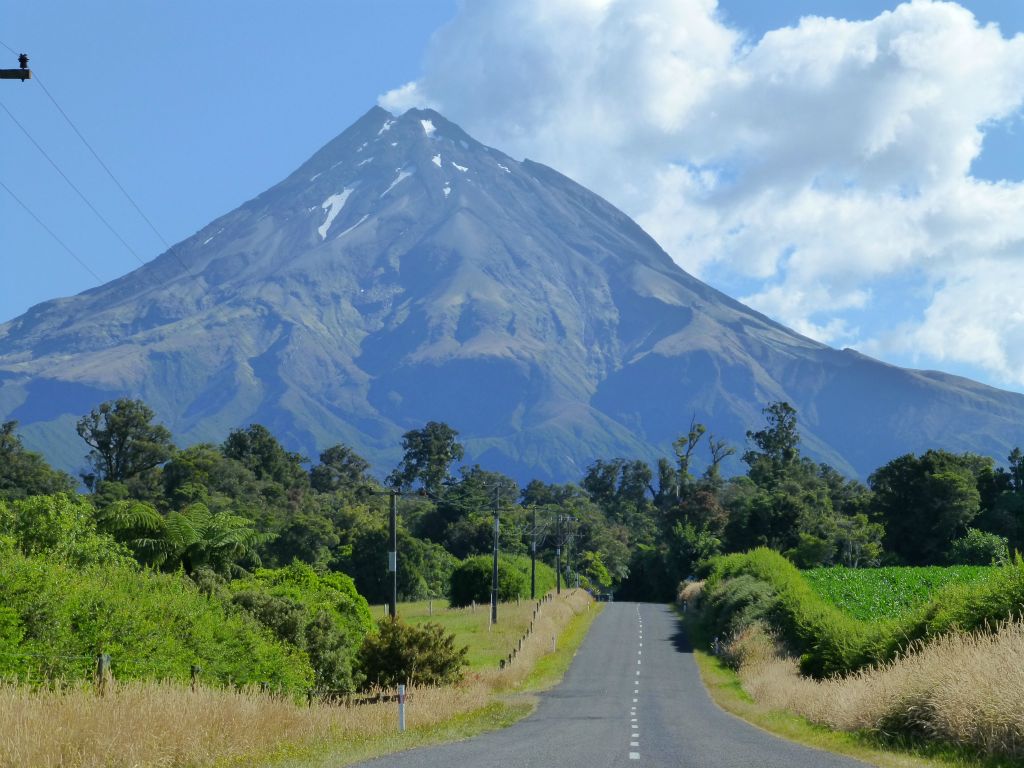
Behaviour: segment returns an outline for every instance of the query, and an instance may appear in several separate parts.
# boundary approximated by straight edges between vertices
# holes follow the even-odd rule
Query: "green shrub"
[[[471,602],[490,603],[492,584],[493,557],[488,555],[479,555],[465,560],[451,572],[448,595],[450,604],[455,607],[469,606]],[[510,601],[519,598],[529,598],[531,558],[520,555],[499,555],[498,601]],[[536,594],[541,596],[555,587],[556,577],[552,568],[538,561],[536,565]]]
[[[89,500],[76,494],[60,493],[46,496],[34,496],[6,503],[0,500],[0,534],[9,537],[16,549],[26,555],[46,554],[76,565],[98,563],[135,564],[131,552],[112,537],[98,532],[96,512]]]
[[[14,552],[0,560],[0,604],[6,608],[4,653],[0,655],[0,677],[16,676],[35,681],[64,679],[72,681],[90,679],[98,652],[112,655],[112,671],[118,679],[164,679],[188,681],[192,664],[201,665],[203,681],[221,684],[268,682],[274,688],[298,694],[312,686],[313,672],[306,654],[277,640],[253,618],[201,593],[191,581],[180,574],[157,574],[118,564],[91,565],[79,568],[46,556],[29,557]]]
[[[259,569],[251,576],[231,582],[228,588],[233,593],[232,602],[241,607],[274,632],[277,637],[303,651],[308,655],[316,676],[316,686],[324,691],[352,690],[355,686],[353,665],[359,648],[371,627],[371,617],[366,600],[358,594],[351,578],[341,573],[319,574],[308,565],[297,561],[288,567],[279,569]]]
[[[981,566],[1006,563],[1009,559],[1009,550],[1007,537],[973,528],[968,528],[966,536],[951,541],[948,557],[950,564],[977,565]]]
[[[385,618],[380,621],[377,633],[367,636],[358,655],[360,669],[364,677],[364,687],[393,687],[399,684],[439,686],[454,684],[461,680],[466,666],[468,647],[456,647],[454,635],[435,623],[410,625],[396,619]]]
[[[719,634],[733,635],[759,621],[768,621],[778,606],[778,596],[771,584],[749,575],[742,575],[723,580],[707,591],[705,608]]]

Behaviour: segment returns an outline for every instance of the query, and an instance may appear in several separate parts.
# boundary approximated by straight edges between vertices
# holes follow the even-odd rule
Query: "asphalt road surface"
[[[863,768],[865,763],[790,743],[766,733],[719,709],[706,694],[688,643],[673,612],[664,605],[614,602],[597,618],[561,684],[543,695],[536,712],[513,726],[458,743],[408,751],[363,764],[377,768],[499,768],[583,768],[669,766],[676,768]]]

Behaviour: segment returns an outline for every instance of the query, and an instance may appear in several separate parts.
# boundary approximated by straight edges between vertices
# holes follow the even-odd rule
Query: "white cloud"
[[[712,0],[483,0],[465,4],[456,19],[436,33],[421,78],[381,97],[385,107],[433,106],[487,143],[555,166],[628,211],[688,270],[719,285],[756,283],[745,300],[803,332],[834,344],[859,340],[874,353],[982,366],[1000,381],[1024,386],[1024,331],[1013,292],[1024,273],[1024,184],[980,182],[969,174],[989,126],[1020,111],[1024,92],[1024,35],[1006,39],[995,26],[980,26],[969,12],[955,3],[915,0],[866,22],[810,17],[751,42],[723,23]],[[935,290],[927,308],[878,318],[873,289],[913,273]]]

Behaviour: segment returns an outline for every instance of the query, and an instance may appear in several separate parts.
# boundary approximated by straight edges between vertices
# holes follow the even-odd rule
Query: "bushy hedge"
[[[307,653],[316,675],[316,686],[325,691],[353,690],[356,686],[355,657],[372,625],[368,604],[356,590],[353,580],[349,576],[339,573],[318,573],[307,564],[296,562],[286,568],[276,569],[259,569],[251,576],[233,581],[229,586],[233,603],[244,609],[272,631],[278,638]]]
[[[489,603],[491,598],[493,559],[490,555],[479,555],[465,560],[452,571],[448,595],[451,605],[458,607],[467,606],[472,602]],[[531,562],[529,557],[520,555],[499,555],[499,601],[509,601],[530,596],[530,580]],[[536,565],[536,594],[540,596],[555,588],[556,577],[554,571],[550,566],[538,561]]]
[[[912,642],[957,629],[966,630],[978,629],[1020,614],[1024,606],[1024,562],[1018,557],[1014,563],[992,570],[988,576],[971,584],[953,584],[938,591],[930,602],[897,618],[862,622],[822,599],[792,563],[773,550],[762,548],[714,559],[707,585],[708,601],[704,616],[709,633],[724,635],[757,618],[769,623],[801,658],[801,671],[817,676],[845,673],[874,662],[888,660],[907,649]]]
[[[120,679],[163,679],[188,681],[192,664],[201,665],[203,680],[219,684],[268,682],[274,688],[298,694],[312,686],[313,672],[307,654],[274,638],[269,631],[250,616],[201,593],[190,580],[178,574],[157,574],[118,564],[96,564],[79,567],[45,556],[27,556],[13,550],[9,541],[0,558],[0,623],[0,676],[39,681],[57,679],[77,681],[90,679],[98,652],[111,654],[113,675]]]

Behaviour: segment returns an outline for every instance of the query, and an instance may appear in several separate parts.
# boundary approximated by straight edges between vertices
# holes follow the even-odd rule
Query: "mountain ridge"
[[[230,429],[263,422],[291,447],[309,454],[340,441],[366,454],[383,476],[399,459],[401,433],[431,420],[445,420],[461,432],[468,459],[525,479],[576,480],[592,460],[620,455],[652,460],[667,454],[694,415],[718,436],[742,446],[745,430],[758,428],[762,406],[783,399],[798,407],[806,452],[860,477],[899,453],[940,446],[1002,457],[1024,437],[1024,397],[938,372],[909,371],[805,338],[687,274],[628,216],[554,169],[488,148],[433,110],[411,110],[398,117],[376,106],[285,178],[128,275],[73,297],[43,302],[0,327],[0,416],[21,421],[26,441],[65,468],[76,469],[84,450],[74,444],[73,421],[104,399],[126,394],[144,399],[183,443],[222,440]]]

